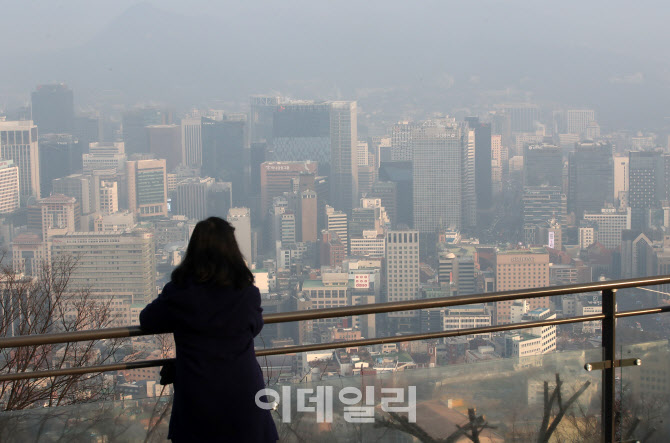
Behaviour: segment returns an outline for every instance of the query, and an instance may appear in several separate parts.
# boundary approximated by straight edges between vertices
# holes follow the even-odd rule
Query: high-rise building
[[[181,126],[177,125],[151,125],[146,127],[148,138],[149,148],[149,152],[153,154],[157,158],[166,160],[166,166],[168,171],[172,171],[181,163],[182,159]]]
[[[305,190],[300,193],[300,204],[298,222],[299,233],[298,237],[301,242],[316,242],[318,233],[317,226],[318,210],[317,193],[313,190]]]
[[[540,225],[545,223],[554,218],[564,227],[567,223],[567,197],[558,186],[547,186],[545,187],[525,187],[522,198],[523,208],[523,215],[524,225]]]
[[[185,118],[181,120],[181,163],[190,167],[200,168],[202,164],[202,120],[199,116],[198,118]]]
[[[29,213],[28,227],[41,232],[43,240],[48,240],[55,235],[62,235],[75,232],[80,230],[80,224],[81,212],[79,203],[75,198],[66,196],[61,194],[53,194],[50,196],[39,200],[36,206],[37,217],[31,217]]]
[[[614,190],[613,201],[618,201],[621,206],[622,201],[627,204],[627,198],[626,198],[629,188],[629,155],[616,155],[614,158]]]
[[[168,125],[172,124],[172,116],[170,112],[155,108],[140,108],[129,111],[123,113],[122,120],[123,140],[125,144],[126,151],[128,155],[149,152],[149,142],[146,127],[153,125]]]
[[[13,160],[0,160],[0,214],[8,214],[16,211],[19,207],[19,178],[18,167],[14,165]]]
[[[40,136],[39,143],[40,176],[41,196],[48,196],[52,190],[52,183],[54,179],[67,176],[82,168],[82,156],[81,145],[69,134],[48,134]]]
[[[329,176],[331,205],[348,213],[354,207],[358,198],[357,127],[357,113],[356,102],[335,101],[322,103],[306,102],[298,102],[286,103],[278,106],[273,116],[273,130],[272,147],[276,161],[302,161],[309,160],[319,162],[319,174]]]
[[[660,206],[660,201],[663,197],[664,191],[663,181],[664,170],[660,152],[654,151],[631,151],[629,154],[629,180],[628,203],[632,210],[631,228],[634,230],[642,230],[646,229],[649,223],[648,214],[649,210]]]
[[[466,121],[471,129],[475,130],[475,184],[477,208],[480,211],[488,211],[493,204],[492,195],[492,144],[491,123],[481,123],[477,117],[467,117]]]
[[[217,182],[211,177],[204,178],[196,177],[183,179],[178,183],[172,199],[172,213],[176,215],[183,215],[191,219],[202,220],[211,216],[225,217],[232,206],[229,183]]]
[[[97,170],[112,170],[121,175],[125,170],[125,165],[127,158],[125,152],[125,146],[123,142],[117,142],[109,143],[98,142],[89,144],[89,152],[83,155],[83,167],[84,173],[90,173]]]
[[[245,201],[247,190],[245,182],[245,165],[248,153],[245,140],[245,122],[238,120],[215,120],[207,118],[202,118],[202,166],[201,171],[202,175],[212,177],[219,181],[232,183],[234,205],[242,205]]]
[[[136,213],[139,219],[162,217],[167,217],[167,186],[166,163],[164,159],[157,160],[140,160],[128,161],[126,164],[128,195],[128,205],[130,211]]]
[[[0,120],[0,157],[4,160],[12,160],[19,170],[19,182],[20,202],[22,206],[27,205],[29,197],[40,198],[40,181],[38,139],[38,127],[31,121],[4,121]]]
[[[423,233],[433,233],[440,227],[458,230],[461,228],[462,214],[461,200],[462,196],[462,150],[461,129],[453,122],[429,121],[424,123],[413,135],[413,206],[414,228]]]
[[[338,237],[344,247],[345,255],[348,253],[348,218],[346,213],[342,211],[339,211],[328,205],[325,207],[326,221],[326,229],[331,233],[337,234]]]
[[[499,108],[504,114],[509,115],[511,131],[514,132],[534,132],[536,128],[536,123],[539,122],[539,109],[537,105],[526,103],[522,103],[518,104],[509,104],[497,105],[498,110]]]
[[[596,224],[596,236],[595,240],[602,244],[606,249],[617,249],[621,244],[621,237],[623,230],[631,230],[631,219],[632,211],[630,207],[625,209],[618,209],[611,207],[594,212],[585,212],[583,217],[584,221]]]
[[[305,174],[316,174],[317,170],[317,163],[309,161],[295,162],[281,161],[283,162],[265,162],[260,165],[261,212],[264,218],[266,217],[270,208],[273,198],[281,195],[285,192],[293,192],[293,186],[294,180]]]
[[[207,216],[216,216],[221,218],[225,218],[233,204],[232,193],[232,184],[229,182],[216,182],[209,186],[207,193]]]
[[[604,207],[606,203],[612,203],[614,174],[614,166],[612,145],[608,143],[583,142],[576,144],[575,149],[569,153],[568,174],[568,213],[574,213],[577,219],[581,219],[584,211],[596,211]]]
[[[419,252],[420,248],[419,231],[389,231],[386,235],[386,273],[387,301],[390,302],[414,300],[418,297],[420,284],[420,269]],[[397,332],[418,330],[418,311],[401,311],[387,314],[391,325],[391,329]]]
[[[241,252],[248,264],[249,265],[253,265],[255,258],[255,254],[253,254],[251,236],[251,229],[250,212],[249,208],[239,207],[234,207],[229,209],[228,213],[227,220],[233,227],[235,230],[235,237]]]
[[[545,287],[549,285],[549,255],[544,248],[535,248],[530,250],[520,250],[500,251],[495,254],[496,291],[502,291]],[[504,301],[495,303],[497,324],[511,323],[511,307],[514,301]],[[550,297],[542,297],[528,300],[529,309],[544,308],[551,307]]]
[[[466,227],[474,227],[477,223],[477,207],[476,184],[476,174],[475,163],[476,159],[475,150],[475,130],[464,126],[462,130],[461,150],[462,148],[461,159],[462,164],[461,169],[461,226]]]
[[[503,174],[503,156],[502,135],[493,135],[491,138],[491,173],[492,191],[493,195],[497,195],[502,192]]]
[[[475,266],[473,256],[461,255],[459,256],[449,250],[444,250],[439,252],[439,257],[438,278],[440,283],[446,283],[450,285],[450,294],[454,296],[472,294],[476,293]]]
[[[66,85],[62,84],[54,84],[40,85],[31,93],[32,103],[32,118],[39,129],[40,134],[56,133],[61,134],[72,134],[74,127],[74,116],[73,93]]]
[[[102,215],[109,215],[118,212],[119,208],[118,199],[118,185],[116,181],[101,181],[99,191],[100,211]]]
[[[621,267],[620,274],[621,278],[640,278],[655,275],[657,270],[656,257],[651,239],[639,231],[635,230],[624,230],[621,236]]]
[[[395,200],[392,205],[383,201],[383,205],[390,214],[394,214],[392,221],[393,225],[397,227],[402,226],[409,227],[413,226],[414,220],[414,205],[413,162],[405,161],[407,162],[382,162],[379,169],[379,182],[389,182],[395,184]],[[376,198],[376,194],[371,196]],[[377,189],[380,189],[378,184]]]
[[[413,161],[413,150],[412,139],[413,133],[420,127],[416,123],[404,121],[393,125],[391,131],[391,161]]]
[[[92,195],[94,191],[93,179],[92,175],[72,174],[68,176],[59,178],[53,180],[53,193],[62,194],[70,197],[74,197],[80,204],[82,214],[88,214],[97,210],[95,206],[95,197]]]
[[[274,153],[274,159],[278,161],[316,161],[319,165],[319,174],[328,175],[330,171],[331,154],[330,127],[330,104],[305,101],[287,103],[277,106],[273,115],[272,138],[272,149]]]
[[[74,137],[78,142],[82,148],[82,152],[86,150],[91,143],[103,141],[103,118],[97,115],[87,115],[83,116],[77,116],[74,120]]]
[[[576,134],[580,135],[585,134],[588,126],[595,121],[595,111],[587,109],[571,109],[566,112],[567,126],[567,133]]]
[[[358,147],[357,132],[357,102],[336,101],[331,103],[330,116],[330,191],[330,203],[337,209],[350,213],[358,201],[358,175],[357,152]]]
[[[136,230],[131,232],[110,232],[88,233],[75,232],[52,237],[52,258],[75,256],[78,260],[77,266],[70,277],[68,288],[74,289],[90,290],[95,298],[112,298],[116,301],[145,304],[154,299],[156,295],[156,267],[154,237],[152,233],[144,230]]]
[[[252,96],[250,99],[250,116],[249,121],[250,143],[257,143],[269,142],[272,140],[273,126],[273,116],[275,111],[280,103],[280,97],[262,96]]]
[[[396,205],[397,205],[397,198],[396,183],[388,181],[376,181],[368,195],[369,198],[377,198],[381,200],[381,206],[385,209],[391,223],[392,228],[396,226],[396,221],[398,217]],[[401,209],[404,211],[407,209],[403,208]]]
[[[561,148],[557,146],[544,144],[545,145],[527,145],[524,149],[524,187],[549,186],[556,186],[561,187],[563,184],[563,165]]]

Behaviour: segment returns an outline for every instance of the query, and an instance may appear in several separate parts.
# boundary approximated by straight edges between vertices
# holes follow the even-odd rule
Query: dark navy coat
[[[140,325],[144,331],[152,333],[173,332],[176,345],[176,373],[174,385],[174,399],[168,437],[174,441],[185,441],[276,442],[279,438],[269,411],[260,409],[255,403],[255,394],[264,387],[262,372],[255,356],[253,339],[263,328],[262,310],[259,290],[254,285],[242,290],[191,285],[183,289],[169,282],[159,296],[140,313]]]

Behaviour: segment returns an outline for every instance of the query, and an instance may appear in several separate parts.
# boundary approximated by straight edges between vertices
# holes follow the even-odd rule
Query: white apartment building
[[[4,160],[12,160],[14,165],[18,167],[20,200],[20,205],[25,205],[29,197],[40,198],[40,184],[38,138],[38,129],[32,120],[24,121],[6,121],[0,120],[0,158]]]
[[[19,207],[20,202],[19,181],[19,171],[18,167],[14,165],[12,160],[4,160],[0,162],[0,214],[7,214],[16,211]]]
[[[596,241],[602,244],[605,248],[614,249],[621,245],[621,232],[627,229],[631,229],[631,208],[628,208],[620,210],[615,208],[603,208],[600,213],[588,212],[584,213],[583,219],[595,223],[597,227]]]

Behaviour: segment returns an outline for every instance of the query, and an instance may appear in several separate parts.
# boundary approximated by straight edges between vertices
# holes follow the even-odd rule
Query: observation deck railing
[[[615,431],[615,368],[634,363],[616,359],[616,319],[621,318],[670,312],[670,306],[661,306],[650,308],[622,311],[617,311],[616,292],[621,289],[670,284],[670,276],[652,277],[598,282],[523,290],[417,300],[299,311],[264,315],[265,324],[281,323],[434,308],[442,308],[484,303],[490,303],[594,292],[602,293],[602,312],[597,314],[454,330],[392,336],[264,349],[256,349],[257,357],[352,347],[480,334],[595,321],[602,321],[602,362],[584,362],[585,366],[592,363],[586,370],[602,370],[602,440],[608,442],[614,441]],[[95,330],[0,338],[0,349],[96,340],[125,338],[149,335],[136,326]],[[0,374],[0,382],[5,382],[33,378],[41,378],[144,368],[164,365],[169,359],[150,360],[58,369]]]

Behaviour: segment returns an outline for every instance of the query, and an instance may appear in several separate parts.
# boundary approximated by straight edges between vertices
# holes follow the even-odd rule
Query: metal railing
[[[281,323],[342,317],[435,308],[440,308],[507,301],[592,292],[602,292],[602,313],[590,315],[445,331],[374,338],[256,350],[256,356],[288,354],[312,351],[451,337],[593,321],[602,321],[603,377],[602,431],[604,441],[613,441],[615,429],[614,416],[615,386],[615,368],[619,365],[615,358],[616,336],[616,319],[627,317],[670,312],[670,306],[616,312],[616,291],[621,289],[666,284],[670,284],[670,276],[653,277],[601,282],[472,295],[382,303],[271,314],[263,316],[265,324]],[[0,349],[94,340],[113,339],[152,335],[143,331],[137,326],[0,338]],[[164,365],[172,359],[156,359],[142,361],[50,370],[0,374],[0,382],[34,378],[41,378],[144,368]]]

